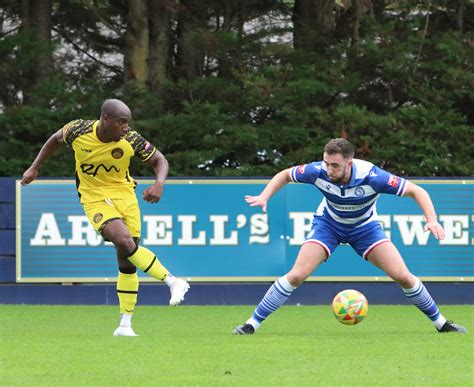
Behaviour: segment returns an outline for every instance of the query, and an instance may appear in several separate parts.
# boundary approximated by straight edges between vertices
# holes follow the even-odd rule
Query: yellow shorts
[[[102,201],[90,203],[84,203],[83,206],[85,213],[95,230],[101,233],[106,224],[115,219],[122,219],[124,222],[132,237],[140,238],[141,226],[141,222],[140,211],[137,200],[110,199],[106,199]]]

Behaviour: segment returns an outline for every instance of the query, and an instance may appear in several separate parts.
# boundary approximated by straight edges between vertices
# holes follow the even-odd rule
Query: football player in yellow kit
[[[141,226],[140,212],[134,188],[136,183],[129,174],[130,157],[137,156],[153,168],[156,180],[154,184],[146,188],[143,193],[143,200],[155,204],[161,198],[169,167],[166,158],[137,132],[130,128],[128,124],[132,117],[131,111],[125,103],[116,99],[109,99],[102,104],[100,120],[75,120],[68,123],[48,139],[29,168],[24,172],[21,184],[26,185],[37,178],[41,165],[65,143],[74,149],[76,173],[76,184],[81,203],[88,218],[93,226],[104,238],[115,245],[119,270],[117,282],[117,290],[120,306],[121,319],[119,327],[114,332],[114,336],[137,336],[132,328],[131,320],[137,300],[139,284],[136,267],[170,286],[171,295],[170,305],[177,305],[182,302],[190,286],[185,280],[174,277],[160,262],[152,251],[139,245]]]

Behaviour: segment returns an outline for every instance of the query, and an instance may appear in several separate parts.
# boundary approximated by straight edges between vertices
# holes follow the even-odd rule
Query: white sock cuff
[[[122,314],[121,317],[120,326],[127,327],[131,327],[131,320],[133,315],[131,314]]]
[[[418,290],[421,285],[421,281],[416,277],[414,277],[416,282],[415,281],[415,285],[411,288],[407,289],[403,288],[403,291],[406,293],[411,293],[417,290]]]
[[[277,280],[281,287],[282,285],[283,289],[287,291],[287,292],[291,292],[297,288],[293,286],[292,286],[285,275]]]
[[[441,329],[444,324],[445,324],[447,320],[446,319],[441,313],[437,320],[433,321],[433,323],[437,329]]]
[[[260,327],[261,323],[252,317],[250,318],[246,321],[246,324],[248,324],[252,325],[255,330],[256,330]]]

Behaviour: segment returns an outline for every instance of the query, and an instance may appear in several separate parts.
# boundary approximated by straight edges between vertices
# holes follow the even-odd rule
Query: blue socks
[[[246,322],[254,327],[254,329],[258,329],[262,322],[272,313],[280,307],[285,304],[292,293],[296,288],[291,285],[285,275],[273,283],[257,306],[252,315]],[[441,315],[437,305],[421,281],[415,277],[416,281],[415,285],[409,289],[402,288],[405,294],[412,303],[429,318],[439,330],[447,320]]]
[[[289,282],[285,275],[274,282],[274,283],[269,289],[254,311],[252,317],[245,323],[251,324],[256,330],[264,320],[273,312],[286,303],[289,297],[295,288]]]
[[[419,279],[415,277],[416,281],[415,285],[410,289],[406,289],[402,288],[405,294],[412,303],[430,319],[437,328],[441,328],[441,326],[447,321],[440,313],[438,307],[433,299],[422,283]]]

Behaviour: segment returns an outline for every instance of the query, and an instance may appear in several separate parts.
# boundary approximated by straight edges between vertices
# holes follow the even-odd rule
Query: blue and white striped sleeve
[[[374,167],[371,174],[371,185],[377,192],[382,193],[395,195],[399,196],[403,196],[407,187],[407,180],[401,177],[392,174],[375,166]]]
[[[303,183],[314,184],[319,175],[321,171],[321,162],[313,162],[313,163],[296,166],[291,168],[290,172],[290,176],[292,181],[298,183]]]

